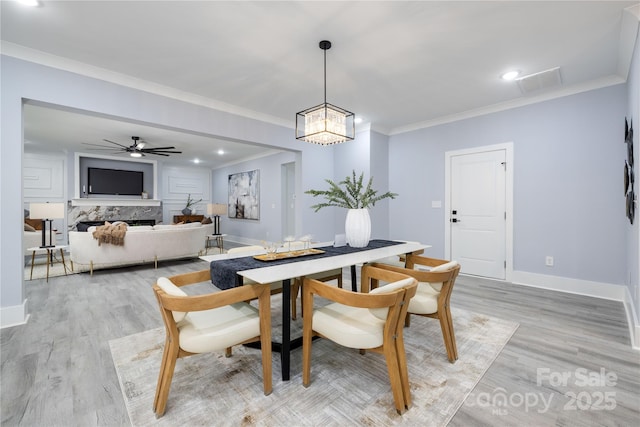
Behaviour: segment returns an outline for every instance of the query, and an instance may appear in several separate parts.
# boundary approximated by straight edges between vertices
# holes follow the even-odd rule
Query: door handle
[[[456,218],[453,218],[449,221],[455,223],[461,222],[460,220]]]

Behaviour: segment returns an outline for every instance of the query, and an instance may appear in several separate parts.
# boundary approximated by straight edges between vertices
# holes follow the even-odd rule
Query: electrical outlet
[[[545,265],[548,266],[553,266],[554,264],[554,258],[551,256],[546,256],[545,261]]]

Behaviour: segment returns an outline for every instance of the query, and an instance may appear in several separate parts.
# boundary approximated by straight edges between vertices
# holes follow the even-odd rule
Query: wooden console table
[[[185,223],[198,222],[202,222],[204,218],[204,215],[174,215],[173,218],[173,222],[176,223],[184,222]]]

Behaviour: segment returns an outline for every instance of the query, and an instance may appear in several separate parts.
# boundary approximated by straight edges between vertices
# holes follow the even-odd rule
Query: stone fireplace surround
[[[79,206],[75,205],[72,201],[68,202],[67,210],[68,226],[68,231],[82,231],[83,224],[110,221],[124,221],[131,224],[144,225],[156,224],[162,222],[163,215],[161,203],[156,206],[142,205],[138,206],[127,203],[127,205],[117,205],[112,202],[104,203],[97,199],[95,200],[95,204],[87,204],[85,198],[85,203]]]

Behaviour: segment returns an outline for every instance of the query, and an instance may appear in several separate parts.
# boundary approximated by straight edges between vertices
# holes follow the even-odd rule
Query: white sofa
[[[175,225],[133,226],[128,227],[122,246],[103,243],[99,245],[92,232],[95,228],[91,226],[87,232],[69,231],[69,248],[72,265],[87,265],[91,273],[96,269],[123,266],[143,263],[154,262],[156,269],[158,261],[183,258],[196,257],[205,253],[206,236],[214,232],[214,224],[194,223]]]

